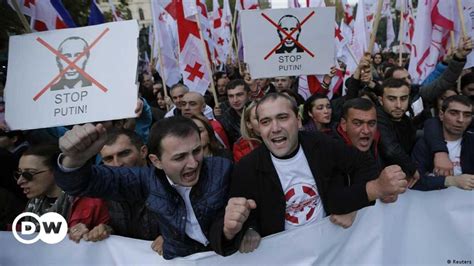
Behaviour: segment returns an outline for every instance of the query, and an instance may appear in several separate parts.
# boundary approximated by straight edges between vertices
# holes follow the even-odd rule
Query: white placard
[[[252,78],[264,78],[280,76],[308,75],[313,74],[327,74],[328,69],[334,65],[334,33],[335,10],[333,6],[326,8],[306,8],[284,9],[250,10],[244,10],[239,13],[242,17],[241,23],[242,27],[245,61],[248,65]]]
[[[23,130],[67,125],[134,117],[134,111],[137,101],[137,92],[136,75],[138,60],[138,39],[139,29],[136,21],[122,21],[86,27],[33,33],[11,37],[9,47],[9,67],[5,92],[6,108],[6,120],[11,130]]]

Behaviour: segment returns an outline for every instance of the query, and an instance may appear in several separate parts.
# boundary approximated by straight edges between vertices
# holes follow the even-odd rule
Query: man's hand
[[[355,219],[357,212],[355,211],[350,213],[341,215],[336,215],[334,214],[330,215],[330,220],[331,222],[344,228],[345,229],[349,228],[353,223]]]
[[[163,245],[164,241],[162,236],[160,235],[152,242],[151,247],[151,248],[161,256],[163,255]]]
[[[222,109],[220,107],[216,106],[215,108],[214,106],[214,115],[217,116],[222,116]]]
[[[462,174],[458,176],[447,176],[445,180],[445,186],[449,187],[450,186],[455,186],[462,189],[467,190],[473,190],[474,188],[474,175],[466,174]]]
[[[69,228],[69,239],[77,243],[79,243],[81,238],[89,232],[88,228],[83,223],[79,223]]]
[[[142,99],[138,98],[137,100],[137,104],[135,109],[134,111],[136,115],[136,117],[140,117],[142,113],[144,105],[144,103]]]
[[[406,191],[408,185],[408,181],[406,179],[406,175],[398,165],[392,165],[383,169],[381,173],[378,178],[367,183],[366,188],[369,200],[372,201],[376,199],[386,199],[391,197],[396,196]]]
[[[436,152],[434,156],[434,168],[433,172],[437,175],[445,176],[454,175],[453,170],[454,166],[450,159],[449,160],[449,156],[447,152]]]
[[[109,237],[112,232],[112,228],[109,226],[104,224],[100,224],[96,226],[86,234],[82,237],[86,241],[90,241],[95,242],[103,240]]]
[[[247,219],[249,215],[251,210],[257,208],[256,204],[254,200],[241,197],[236,198],[230,198],[226,207],[225,211],[223,232],[226,238],[229,240],[233,239],[237,233],[241,230],[244,223]]]
[[[254,251],[259,246],[261,239],[261,237],[258,232],[251,228],[249,228],[243,237],[240,246],[239,251],[242,253],[249,253]]]
[[[106,129],[100,124],[94,125],[90,124],[86,124],[81,126],[77,125],[63,135],[59,140],[59,146],[64,156],[62,163],[63,166],[69,168],[75,168],[83,166],[88,160],[100,152],[107,138]]]
[[[471,37],[465,37],[461,38],[460,43],[455,53],[456,58],[465,59],[467,56],[472,50],[474,46],[473,47],[473,43]]]

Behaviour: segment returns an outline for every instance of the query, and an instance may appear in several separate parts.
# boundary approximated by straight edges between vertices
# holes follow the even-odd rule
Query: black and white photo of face
[[[61,54],[72,62],[85,50],[88,46],[87,42],[81,38],[77,37],[70,37],[62,42],[58,49]],[[74,67],[70,67],[64,74],[64,78],[68,80],[74,80],[79,78],[80,74]],[[89,57],[89,53],[81,57],[76,63],[77,66],[84,70],[87,63]],[[56,61],[60,72],[69,65],[65,61],[58,57]]]
[[[297,29],[295,33],[291,35],[298,42],[301,31],[299,19],[292,15],[284,15],[279,21],[279,26],[288,34],[290,34],[293,30]],[[282,45],[289,51],[294,50],[292,49],[296,48],[296,44],[291,38],[287,38],[283,43]],[[280,40],[284,40],[286,36],[287,35],[280,30],[277,30]]]

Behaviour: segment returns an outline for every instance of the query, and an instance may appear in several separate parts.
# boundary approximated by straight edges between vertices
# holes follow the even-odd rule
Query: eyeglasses
[[[33,173],[26,171],[16,171],[14,174],[14,178],[17,182],[22,175],[27,181],[32,181],[34,176],[44,172],[48,171],[50,170],[44,170],[37,172]]]

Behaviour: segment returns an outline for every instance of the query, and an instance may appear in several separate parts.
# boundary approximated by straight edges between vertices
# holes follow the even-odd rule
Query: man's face
[[[33,155],[25,155],[20,158],[18,168],[19,171],[26,171],[35,174],[31,181],[26,180],[22,175],[17,181],[17,183],[21,188],[28,199],[30,199],[46,195],[48,195],[53,192],[56,186],[54,180],[54,176],[52,171],[43,163],[45,159],[44,157]]]
[[[189,118],[193,115],[198,115],[202,114],[203,111],[205,106],[203,97],[198,93],[194,92],[187,92],[183,97],[181,101],[181,107],[182,115]]]
[[[226,94],[225,89],[226,86],[228,82],[228,79],[226,78],[221,78],[217,80],[217,85],[216,83],[217,91],[218,95],[224,95]]]
[[[122,167],[140,167],[146,165],[146,160],[147,150],[146,146],[142,146],[142,147],[139,151],[136,146],[132,144],[129,137],[125,135],[119,135],[114,143],[110,145],[104,145],[100,153],[103,162],[105,166]]]
[[[182,99],[186,93],[186,89],[183,87],[178,87],[176,88],[175,88],[170,92],[171,98],[173,102],[176,106],[176,108],[181,109],[182,103]]]
[[[72,62],[77,57],[82,53],[85,48],[85,43],[81,40],[69,40],[64,43],[60,49],[61,53]],[[71,80],[78,79],[80,74],[75,68],[71,67],[66,72],[64,75],[65,79]],[[75,64],[82,69],[84,69],[88,59],[87,55],[83,55]],[[61,71],[69,65],[61,59],[57,59],[57,61],[60,71]]]
[[[230,105],[235,111],[240,112],[241,112],[245,104],[247,103],[248,99],[248,94],[245,90],[244,86],[243,85],[239,85],[234,88],[227,91],[228,100]]]
[[[147,74],[143,74],[143,80],[142,85],[146,88],[151,89],[149,88],[153,88],[153,77],[151,75]]]
[[[291,82],[290,77],[276,77],[274,83],[276,90],[279,92],[285,89],[289,89],[291,85]]]
[[[383,96],[381,97],[381,101],[384,111],[390,115],[392,120],[396,121],[400,121],[403,116],[408,109],[409,99],[409,94],[410,90],[407,86],[403,86],[399,88],[383,88]]]
[[[411,77],[408,71],[404,69],[402,70],[398,70],[394,71],[393,76],[393,78],[398,79],[402,79],[408,83],[410,86],[411,84]]]
[[[372,144],[377,128],[377,116],[375,108],[367,111],[350,108],[348,111],[347,118],[341,118],[341,126],[343,131],[346,132],[354,147],[363,152],[368,151]]]
[[[257,87],[259,89],[263,90],[268,86],[269,80],[266,78],[258,78],[260,79],[256,79]]]
[[[467,106],[457,102],[451,102],[445,112],[440,112],[440,119],[442,122],[445,135],[447,134],[452,138],[457,139],[461,137],[471,123],[472,121],[472,106]]]
[[[281,20],[279,25],[282,29],[288,33],[292,32],[292,31],[298,27],[298,22],[295,18],[291,17],[286,17]],[[293,40],[289,38],[287,38],[284,43],[283,45],[290,48],[295,46],[295,44]],[[301,29],[298,29],[295,34],[291,36],[296,40],[298,40],[300,33]],[[281,40],[285,38],[287,36],[279,30],[278,29],[278,34]]]
[[[260,136],[262,137],[263,141],[272,154],[278,157],[282,157],[288,155],[296,149],[298,144],[298,130],[301,124],[300,120],[293,111],[291,107],[291,104],[287,99],[279,97],[275,100],[268,100],[259,105],[257,109]]]
[[[198,132],[194,132],[186,137],[177,137],[170,135],[164,137],[161,141],[161,159],[152,153],[149,157],[155,167],[162,169],[169,178],[176,184],[187,187],[192,187],[198,182],[203,159],[203,152],[200,139]]]

